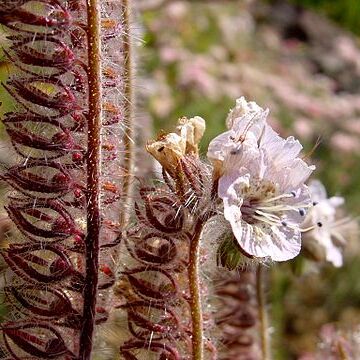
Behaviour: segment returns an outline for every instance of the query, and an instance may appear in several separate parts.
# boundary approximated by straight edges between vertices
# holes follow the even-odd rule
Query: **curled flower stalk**
[[[252,360],[265,359],[265,354],[261,350],[261,339],[259,335],[260,325],[258,308],[259,308],[257,293],[257,281],[255,271],[249,268],[232,272],[227,274],[222,274],[216,281],[216,298],[218,303],[216,306],[215,319],[218,329],[221,346],[219,346],[219,359],[223,360],[246,359]]]
[[[124,7],[121,3],[78,0],[69,1],[61,0],[19,0],[1,3],[0,8],[0,23],[5,26],[10,44],[5,50],[6,56],[18,69],[3,86],[13,98],[16,105],[14,111],[5,115],[3,122],[18,157],[18,163],[6,170],[1,177],[13,188],[5,208],[18,229],[8,248],[1,253],[9,267],[6,274],[5,298],[10,307],[7,321],[1,325],[2,339],[1,347],[7,359],[90,359],[92,351],[95,325],[107,320],[109,309],[107,295],[115,280],[113,254],[119,241],[119,209],[128,192],[128,185],[124,191],[124,183],[131,165],[123,166],[127,146],[123,140],[130,125],[124,117],[124,99],[121,94],[127,81],[125,68],[126,48],[122,42],[124,30],[122,22]]]
[[[119,289],[120,307],[128,325],[128,332],[120,347],[120,355],[126,359],[140,359],[144,357],[155,356],[159,359],[215,359],[215,350],[210,341],[205,338],[209,321],[203,313],[203,304],[201,300],[206,291],[199,273],[199,267],[201,259],[200,244],[203,226],[211,214],[209,210],[210,201],[208,191],[211,185],[208,167],[197,158],[197,143],[201,138],[205,125],[201,118],[188,119],[181,119],[178,132],[165,135],[147,145],[148,151],[159,160],[163,168],[163,185],[156,187],[140,187],[139,192],[141,200],[135,204],[136,222],[125,235],[126,250],[130,260],[122,271]]]

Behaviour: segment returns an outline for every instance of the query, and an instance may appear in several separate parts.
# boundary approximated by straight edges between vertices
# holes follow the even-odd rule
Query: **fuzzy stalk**
[[[194,234],[191,240],[189,259],[189,265],[188,269],[189,279],[190,301],[192,324],[192,330],[193,360],[204,360],[203,327],[203,319],[201,297],[201,289],[199,273],[200,253],[200,241],[203,224],[202,220],[199,220],[196,224]]]
[[[0,254],[7,263],[4,297],[9,306],[8,317],[1,326],[0,349],[6,358],[89,359],[95,355],[93,349],[95,326],[106,321],[113,305],[109,298],[116,274],[114,256],[119,245],[119,214],[125,196],[122,190],[125,178],[122,166],[128,147],[122,137],[128,139],[131,133],[124,134],[124,128],[128,128],[129,119],[124,120],[124,113],[129,113],[124,103],[125,86],[132,87],[126,80],[128,63],[124,41],[123,8],[121,2],[93,0],[21,0],[0,3],[0,23],[6,27],[7,45],[3,52],[17,69],[3,85],[16,104],[15,110],[5,114],[2,120],[18,158],[16,163],[0,175],[14,190],[4,206],[17,229],[7,248],[1,249]],[[120,44],[120,51],[115,45]]]
[[[100,39],[101,29],[100,0],[89,0],[87,9],[88,23],[88,57],[89,61],[88,68],[89,100],[88,133],[88,149],[90,149],[87,160],[87,236],[85,241],[86,251],[86,269],[84,295],[84,306],[83,310],[84,320],[80,338],[79,357],[82,360],[90,359],[92,348],[94,326],[95,324],[95,311],[98,280],[99,264],[100,209],[100,186],[101,162],[101,130],[102,102],[101,79],[101,43]]]
[[[256,276],[256,287],[258,306],[259,329],[262,355],[262,359],[267,360],[271,360],[270,353],[270,344],[268,332],[268,320],[266,308],[266,300],[264,290],[264,270],[262,265],[260,264],[257,269]]]
[[[123,167],[125,174],[122,189],[124,200],[124,206],[120,213],[120,226],[123,227],[127,224],[129,217],[128,204],[129,206],[129,197],[131,192],[133,161],[133,132],[134,106],[135,98],[133,88],[134,88],[133,61],[133,48],[131,39],[130,18],[131,0],[123,0],[123,24],[124,28],[123,33],[123,47],[125,55],[124,64],[124,95],[125,99],[124,106],[124,113],[125,127],[123,137],[123,142],[126,156],[124,158]]]
[[[130,26],[131,18],[131,0],[123,0],[122,9],[123,7],[123,38],[124,66],[124,116],[124,123],[125,127],[122,140],[125,152],[123,167],[125,174],[122,187],[123,199],[124,206],[122,208],[120,212],[120,224],[121,228],[125,227],[129,218],[129,213],[128,208],[131,191],[131,187],[133,176],[132,172],[133,166],[134,151],[133,146],[133,130],[134,108],[135,98],[133,89],[134,85],[133,76],[133,49],[131,37],[131,30]]]

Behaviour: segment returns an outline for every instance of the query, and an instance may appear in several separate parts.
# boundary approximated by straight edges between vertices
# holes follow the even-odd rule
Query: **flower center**
[[[280,194],[275,184],[263,181],[257,181],[245,190],[243,203],[241,207],[242,219],[249,224],[260,224],[258,223],[292,228],[296,224],[291,224],[288,219],[289,212],[296,212],[302,217],[304,217],[306,213],[306,209],[312,204],[304,203],[300,200],[296,202],[296,198],[300,195],[295,192]]]

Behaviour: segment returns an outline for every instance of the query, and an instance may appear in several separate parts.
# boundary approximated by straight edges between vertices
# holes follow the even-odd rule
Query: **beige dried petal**
[[[181,158],[185,155],[186,146],[186,142],[185,138],[174,133],[170,133],[166,135],[163,135],[156,140],[150,141],[146,144],[146,149],[162,166],[170,175],[176,175],[176,170],[178,166],[179,160]]]
[[[186,144],[186,154],[193,153],[198,154],[198,146],[204,134],[206,125],[205,124],[205,120],[199,116],[195,116],[194,118],[189,119],[185,117],[179,119],[179,124],[177,127],[177,131],[180,136],[185,140]]]

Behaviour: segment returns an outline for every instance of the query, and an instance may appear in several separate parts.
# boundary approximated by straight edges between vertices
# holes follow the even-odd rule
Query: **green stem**
[[[269,360],[271,359],[270,355],[270,351],[268,331],[268,321],[266,309],[266,300],[264,292],[264,270],[262,265],[259,265],[257,269],[256,278],[257,299],[258,305],[258,310],[260,326],[260,335],[261,339],[262,359],[265,360]]]
[[[188,273],[189,277],[190,297],[190,301],[192,324],[192,339],[193,353],[192,360],[204,360],[203,327],[203,320],[201,298],[201,293],[199,272],[200,254],[200,239],[203,226],[202,220],[199,220],[196,224],[194,234],[191,240],[190,248]]]

